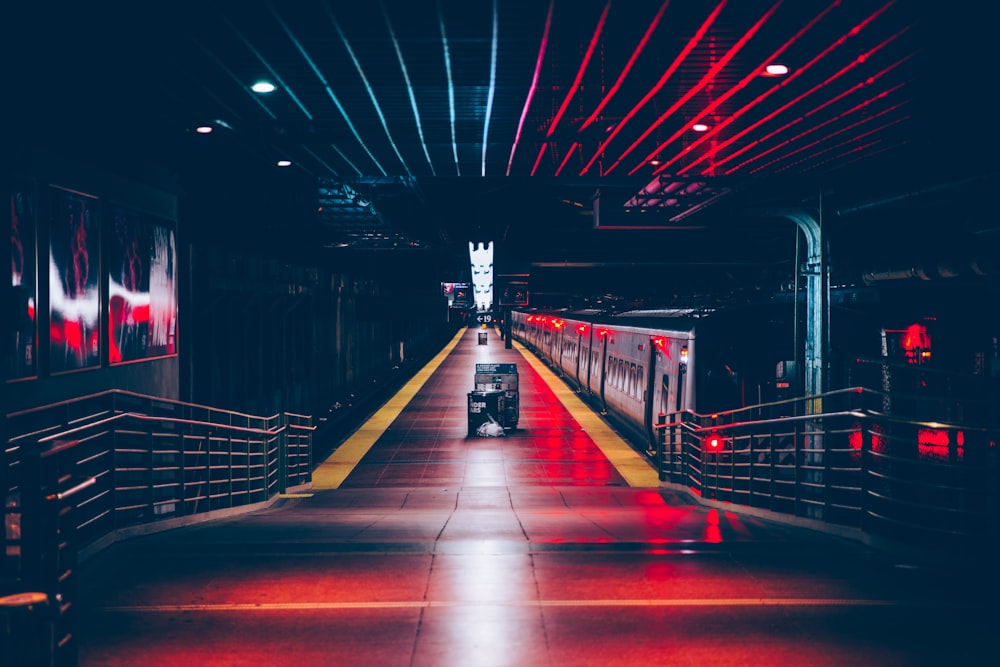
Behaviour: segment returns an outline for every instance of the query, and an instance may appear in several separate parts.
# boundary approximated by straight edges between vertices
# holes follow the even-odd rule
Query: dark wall
[[[394,300],[377,279],[352,276],[326,268],[219,248],[194,248],[191,261],[192,290],[185,320],[191,362],[183,384],[190,401],[256,414],[270,414],[282,410],[314,415],[354,393],[364,392],[366,387],[439,340],[434,336],[445,324],[438,308],[432,307],[439,294],[411,292]]]
[[[11,341],[16,330],[11,281],[4,277],[2,414],[116,388],[266,416],[284,410],[308,414],[324,413],[336,402],[348,403],[352,394],[362,394],[393,369],[441,344],[446,323],[438,276],[414,276],[428,260],[409,260],[387,255],[359,259],[325,257],[315,250],[311,180],[303,175],[257,173],[249,169],[239,175],[201,170],[176,182],[168,173],[139,169],[131,162],[116,174],[113,164],[27,153],[3,163],[6,192],[29,182],[35,194],[34,221],[37,230],[37,372],[17,378]],[[114,240],[113,205],[125,206],[172,225],[175,231],[177,300],[176,354],[117,364],[108,348],[109,301],[108,252],[100,261],[100,360],[85,369],[55,373],[48,357],[48,192],[53,185],[92,197],[104,245]],[[4,242],[2,260],[7,267],[14,251]],[[12,215],[4,213],[5,228]]]
[[[55,155],[40,153],[9,155],[3,171],[4,209],[2,217],[4,230],[10,230],[14,215],[25,228],[17,263],[28,259],[27,270],[35,285],[28,289],[15,289],[8,268],[14,264],[15,240],[3,244],[3,311],[0,323],[3,333],[2,368],[4,413],[116,388],[170,398],[179,398],[179,356],[168,353],[158,353],[123,363],[115,363],[117,350],[109,350],[109,271],[116,272],[110,261],[115,240],[112,217],[116,211],[127,210],[135,219],[154,220],[163,228],[172,230],[177,238],[178,198],[170,189],[169,179],[153,176],[158,185],[143,183]],[[67,368],[64,359],[54,358],[52,338],[58,335],[50,310],[60,291],[63,278],[49,269],[51,225],[62,223],[63,212],[57,210],[66,192],[86,198],[91,223],[89,251],[78,273],[86,274],[95,286],[93,307],[99,309],[98,324],[90,329],[92,359],[80,368]],[[12,197],[17,192],[31,200],[31,205],[15,213]],[[37,332],[30,351],[24,350],[25,330]],[[35,326],[24,316],[27,299],[32,300]],[[17,369],[27,353],[31,358],[31,370]],[[20,334],[21,348],[16,347],[15,334]]]

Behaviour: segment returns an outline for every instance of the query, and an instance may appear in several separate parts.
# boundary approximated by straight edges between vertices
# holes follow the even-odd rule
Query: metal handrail
[[[1000,429],[962,423],[904,419],[865,408],[734,421],[743,415],[767,413],[760,405],[711,416],[682,411],[665,416],[655,427],[659,435],[654,459],[661,479],[687,486],[706,498],[859,529],[866,533],[926,547],[937,546],[935,536],[947,533],[958,537],[946,545],[954,550],[971,552],[977,545],[1000,536],[1000,507],[996,501],[1000,480],[997,444],[1000,440]],[[941,460],[941,453],[932,449],[921,453],[919,435],[923,431],[962,433],[947,438],[949,460]],[[852,388],[829,394],[862,394],[864,398],[882,399],[879,392]],[[719,435],[725,445],[717,451],[702,446],[709,434]]]

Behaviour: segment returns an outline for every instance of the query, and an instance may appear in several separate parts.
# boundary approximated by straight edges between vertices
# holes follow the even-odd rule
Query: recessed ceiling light
[[[253,84],[251,88],[254,92],[261,93],[268,93],[273,92],[276,88],[274,84],[268,81],[261,80]]]
[[[649,164],[653,166],[657,166],[662,162],[658,159],[653,159],[649,160]]]
[[[691,129],[696,132],[706,132],[709,128],[707,124],[700,123],[693,124]]]
[[[200,134],[208,134],[212,133],[214,128],[210,126],[200,126],[195,129],[195,131]]]
[[[765,66],[765,75],[770,76],[783,76],[787,74],[790,68],[783,64],[773,63]]]
[[[287,160],[280,160],[277,162],[277,166],[282,167],[288,167],[292,165],[291,161]]]

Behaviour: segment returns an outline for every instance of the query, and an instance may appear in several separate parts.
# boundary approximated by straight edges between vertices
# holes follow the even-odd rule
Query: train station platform
[[[653,468],[547,369],[515,344],[510,350],[492,330],[483,346],[472,329],[464,331],[316,469],[309,493],[289,494],[265,510],[116,543],[86,562],[81,573],[79,661],[83,666],[184,665],[572,666],[579,665],[895,665],[978,664],[991,653],[997,618],[994,590],[974,573],[931,569],[884,557],[846,540],[694,503],[685,495],[660,486]],[[520,401],[518,425],[500,437],[469,437],[468,403],[477,363],[517,363]]]

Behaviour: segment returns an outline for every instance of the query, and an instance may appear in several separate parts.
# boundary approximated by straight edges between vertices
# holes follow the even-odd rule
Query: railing
[[[973,555],[1000,538],[1000,475],[998,469],[1000,430],[965,423],[902,419],[879,412],[884,396],[871,390],[847,389],[807,399],[791,400],[712,415],[681,413],[661,416],[661,435],[654,456],[661,480],[688,487],[700,497],[861,530],[868,535],[933,550]]]
[[[288,413],[260,417],[120,391],[111,391],[8,415],[10,437],[4,453],[11,483],[5,490],[3,576],[8,588],[30,592],[3,598],[5,608],[27,600],[19,622],[48,637],[31,637],[30,649],[11,664],[75,665],[75,578],[77,555],[89,548],[95,550],[122,531],[172,519],[181,523],[198,514],[251,508],[291,489],[311,482],[313,429],[310,417]]]
[[[288,413],[261,417],[115,390],[8,415],[8,429],[11,434],[5,454],[12,484],[7,493],[8,552],[19,553],[20,524],[30,519],[17,502],[31,491],[24,488],[28,458],[58,446],[60,468],[74,478],[95,480],[74,499],[78,545],[85,548],[122,529],[219,510],[238,508],[266,501],[279,493],[311,482],[313,428],[310,417]],[[12,568],[15,575],[24,568],[17,563]]]

